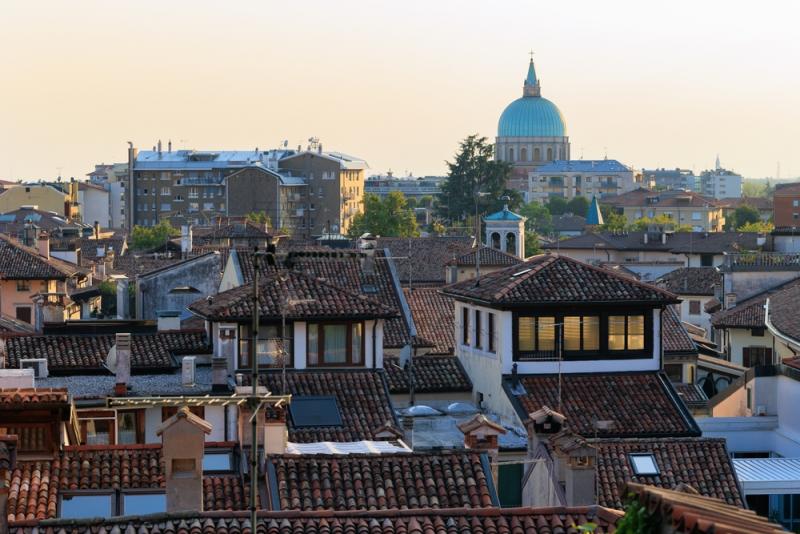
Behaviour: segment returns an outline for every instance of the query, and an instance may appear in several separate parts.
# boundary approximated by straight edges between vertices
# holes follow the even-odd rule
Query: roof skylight
[[[654,455],[649,453],[642,454],[629,454],[631,464],[636,475],[642,475],[646,476],[651,475],[657,475],[660,473]]]

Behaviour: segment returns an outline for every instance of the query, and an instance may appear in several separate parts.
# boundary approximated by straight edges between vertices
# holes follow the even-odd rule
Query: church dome
[[[558,107],[550,101],[541,97],[539,81],[536,77],[533,61],[531,59],[523,90],[523,97],[514,101],[506,107],[500,117],[498,125],[498,137],[565,137],[567,133],[564,119]]]

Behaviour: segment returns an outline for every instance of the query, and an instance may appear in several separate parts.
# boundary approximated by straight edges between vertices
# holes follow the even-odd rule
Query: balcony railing
[[[771,270],[800,270],[800,253],[751,252],[753,253],[746,253],[728,254],[725,258],[724,267],[731,271],[748,271]]]

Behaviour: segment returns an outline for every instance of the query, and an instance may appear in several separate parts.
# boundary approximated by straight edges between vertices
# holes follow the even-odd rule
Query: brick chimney
[[[40,231],[37,236],[37,248],[40,256],[46,259],[50,259],[50,243],[49,234],[44,231]]]
[[[130,381],[132,339],[130,333],[117,333],[115,337],[115,350],[116,354],[115,369],[115,373],[116,379],[114,393],[117,396],[125,396],[127,393],[127,388]]]
[[[499,450],[498,437],[507,433],[507,430],[501,425],[490,420],[483,414],[476,414],[474,417],[458,425],[459,430],[464,434],[464,441],[466,448],[480,452],[486,452],[492,466],[492,476],[496,485],[498,480],[497,463],[496,465]]]
[[[165,468],[165,476],[167,512],[203,511],[203,471],[202,467],[205,444],[205,436],[213,430],[211,424],[190,412],[188,408],[184,406],[174,415],[162,423],[156,434],[162,438],[162,451]]]
[[[10,475],[14,470],[16,466],[16,455],[18,439],[17,435],[0,435],[0,485],[0,519],[0,534],[8,534],[9,530],[8,519],[8,507],[9,485]]]

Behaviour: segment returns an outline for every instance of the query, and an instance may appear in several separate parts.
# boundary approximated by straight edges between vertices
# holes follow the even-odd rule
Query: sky
[[[453,1],[218,1],[190,0],[86,1],[4,0],[0,20],[0,180],[85,176],[96,163],[125,161],[128,140],[142,150],[172,139],[174,148],[250,150],[276,147],[286,139],[292,148],[317,136],[325,149],[346,152],[367,160],[373,173],[443,174],[461,139],[475,132],[493,141],[503,107],[520,96],[531,49],[544,95],[558,105],[566,120],[574,158],[614,158],[634,167],[683,167],[699,171],[712,167],[718,153],[723,165],[749,177],[800,176],[800,40],[795,36],[800,4],[794,0],[761,2],[717,1]]]

